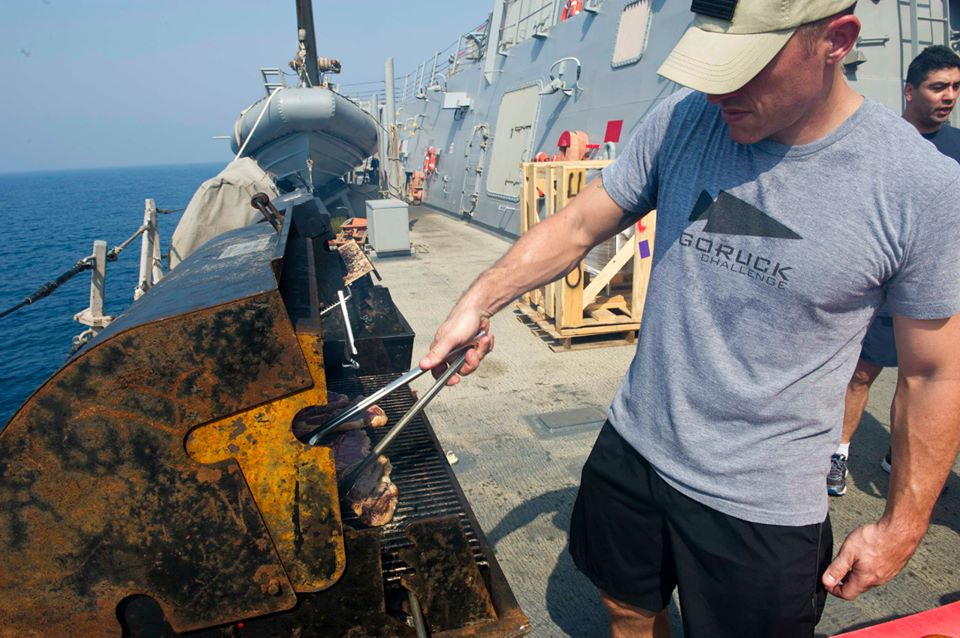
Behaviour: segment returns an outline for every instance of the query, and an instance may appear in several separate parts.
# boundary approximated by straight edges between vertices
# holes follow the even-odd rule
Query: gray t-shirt
[[[683,91],[669,98],[644,120],[618,160],[602,172],[604,188],[617,204],[631,212],[658,211],[653,268],[636,355],[609,411],[615,429],[646,458],[667,482],[693,499],[735,517],[766,524],[805,525],[823,521],[827,511],[825,476],[840,434],[845,387],[853,371],[867,325],[885,298],[896,314],[919,319],[945,318],[960,311],[960,165],[936,151],[906,121],[869,99],[835,131],[814,143],[789,147],[767,140],[747,146],[731,140],[716,106],[708,104],[702,94]]]

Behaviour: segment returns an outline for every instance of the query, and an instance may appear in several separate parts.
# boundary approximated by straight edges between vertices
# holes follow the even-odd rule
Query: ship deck
[[[534,636],[606,637],[608,625],[594,586],[576,570],[568,553],[567,529],[581,470],[608,405],[631,358],[632,345],[555,353],[507,308],[491,321],[497,347],[476,373],[457,386],[443,390],[426,410],[444,448],[458,457],[454,470],[523,610],[530,616]],[[415,331],[414,360],[425,354],[436,329],[465,288],[509,247],[509,241],[449,216],[421,207],[411,209],[411,240],[415,247],[415,256],[374,260],[395,301]],[[892,582],[849,603],[830,596],[817,635],[829,636],[960,600],[960,464],[956,464],[948,480],[949,491],[939,500],[928,534],[904,571]],[[830,502],[836,550],[848,532],[860,524],[876,520],[883,511],[888,478],[878,465],[888,447],[888,409],[895,382],[895,370],[886,369],[876,381],[864,419],[853,442],[848,493]],[[681,636],[675,603],[672,607],[675,636]],[[413,387],[424,390],[432,381],[422,377]]]

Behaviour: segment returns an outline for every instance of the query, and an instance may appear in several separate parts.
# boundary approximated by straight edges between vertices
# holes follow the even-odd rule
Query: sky
[[[231,158],[228,140],[213,139],[214,135],[230,135],[238,112],[264,95],[259,71],[260,67],[286,67],[296,50],[296,0],[0,0],[0,70],[3,80],[0,105],[0,172],[225,161]],[[405,74],[487,18],[493,3],[482,0],[408,0],[402,4],[385,0],[313,1],[319,56],[339,58],[344,72],[331,78],[349,92],[349,84],[383,80],[385,59],[393,56],[397,75]]]

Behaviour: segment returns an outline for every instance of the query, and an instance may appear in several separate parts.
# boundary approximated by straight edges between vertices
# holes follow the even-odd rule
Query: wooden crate
[[[559,339],[609,333],[622,333],[639,328],[651,269],[655,229],[655,211],[647,215],[638,226],[638,230],[594,276],[586,270],[583,262],[560,279],[524,295],[517,305],[531,319],[548,322]],[[610,164],[609,160],[568,162],[540,162],[523,164],[524,182],[520,223],[521,235],[538,223],[562,209],[586,184],[588,171],[601,169]],[[632,273],[624,272],[625,267],[632,262]]]

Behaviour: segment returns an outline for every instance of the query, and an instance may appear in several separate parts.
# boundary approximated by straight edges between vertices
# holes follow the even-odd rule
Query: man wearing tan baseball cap
[[[660,69],[662,76],[693,89],[676,91],[644,118],[618,158],[561,211],[533,227],[467,290],[438,331],[421,368],[442,368],[444,355],[487,330],[460,373],[471,373],[493,346],[489,317],[522,293],[562,277],[595,246],[656,208],[656,246],[637,350],[583,470],[571,518],[570,551],[576,566],[599,588],[614,638],[669,637],[668,603],[677,589],[685,637],[812,638],[828,592],[848,600],[891,579],[903,568],[925,533],[934,504],[960,446],[960,227],[954,219],[960,197],[960,165],[941,155],[896,114],[855,92],[846,82],[842,62],[856,44],[860,28],[852,0],[693,0],[695,21]],[[840,435],[844,393],[871,318],[886,300],[894,315],[900,377],[892,442],[895,463],[885,512],[879,521],[851,531],[835,558],[824,482]]]
[[[726,94],[740,89],[758,74],[784,47],[799,27],[816,22],[849,9],[856,4],[855,0],[695,0],[690,9],[696,14],[693,26],[689,28],[657,72],[675,82],[706,94]]]

